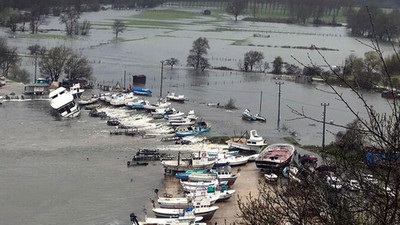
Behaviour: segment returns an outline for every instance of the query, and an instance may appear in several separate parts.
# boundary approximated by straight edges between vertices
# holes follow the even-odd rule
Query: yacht
[[[79,106],[75,101],[73,95],[66,90],[65,88],[61,87],[60,87],[53,91],[49,94],[50,102],[51,107],[56,110],[59,115],[63,117],[75,117],[79,116],[80,112],[80,110]]]
[[[75,85],[74,83],[72,87],[70,87],[70,91],[69,91],[73,96],[75,98],[80,98],[80,97],[85,90],[82,88],[81,88],[79,83],[76,83]]]

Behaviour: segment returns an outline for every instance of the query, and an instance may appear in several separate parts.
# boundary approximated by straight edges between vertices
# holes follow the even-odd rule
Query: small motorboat
[[[99,98],[94,96],[93,96],[89,99],[82,99],[78,101],[78,104],[81,105],[87,105],[92,104],[97,102]]]
[[[168,93],[166,97],[169,100],[183,103],[185,100],[185,99],[184,95],[178,95],[174,93]]]
[[[75,98],[80,98],[80,97],[85,90],[80,87],[80,83],[75,83],[77,84],[73,84],[72,88],[71,86],[69,91],[74,97]]]
[[[266,118],[260,115],[261,114],[257,114],[253,117],[257,118],[255,119],[262,122],[266,122]]]
[[[152,92],[151,90],[147,89],[138,88],[134,88],[132,91],[134,94],[147,96],[151,96]]]
[[[278,180],[278,176],[276,174],[272,173],[267,173],[265,174],[264,175],[264,176],[267,182],[276,182]]]
[[[111,119],[107,121],[107,125],[112,126],[116,126],[120,125],[120,121],[116,119]]]
[[[133,161],[127,161],[127,167],[136,166],[147,166],[148,164],[148,162]]]
[[[182,137],[196,135],[202,133],[208,132],[211,128],[211,126],[209,123],[205,122],[200,122],[194,125],[178,127],[175,133],[177,136]]]
[[[242,114],[242,119],[244,120],[251,121],[255,121],[258,119],[253,115],[251,114],[249,109],[245,109],[245,110]]]

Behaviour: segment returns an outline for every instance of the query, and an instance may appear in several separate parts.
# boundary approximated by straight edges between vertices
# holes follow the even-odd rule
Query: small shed
[[[144,75],[133,75],[132,78],[132,83],[135,84],[145,84],[146,82],[146,76]]]
[[[24,88],[24,94],[27,95],[48,95],[50,91],[50,85],[47,83],[34,83],[32,84],[26,84]]]

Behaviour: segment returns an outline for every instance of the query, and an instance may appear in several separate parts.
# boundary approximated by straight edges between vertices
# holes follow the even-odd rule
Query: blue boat
[[[147,89],[137,88],[133,88],[132,90],[134,94],[141,95],[151,96],[152,93],[151,90]]]
[[[210,124],[209,124],[205,122],[199,122],[197,124],[185,127],[186,126],[180,127],[178,127],[176,132],[174,133],[179,137],[191,136],[196,135],[202,133],[208,132],[211,128]]]

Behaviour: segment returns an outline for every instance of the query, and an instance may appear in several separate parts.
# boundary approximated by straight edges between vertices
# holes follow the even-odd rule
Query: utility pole
[[[160,91],[160,99],[162,97],[162,93],[163,79],[163,68],[164,60],[162,60],[161,62],[160,60],[161,66],[161,76]]]
[[[123,88],[125,91],[126,85],[125,87],[126,81],[126,70],[124,70],[124,81]]]
[[[34,79],[34,83],[36,83],[37,75],[37,53],[35,53],[35,72],[34,76],[35,74]]]
[[[281,90],[281,85],[285,84],[283,83],[285,82],[276,82],[277,85],[279,85],[278,100],[278,113],[277,126],[279,132],[280,130],[280,106]]]
[[[325,153],[325,132],[326,116],[326,107],[329,106],[329,103],[321,103],[321,107],[322,106],[324,107],[323,116],[323,131],[322,135],[323,133],[322,140],[322,151],[324,155]]]

